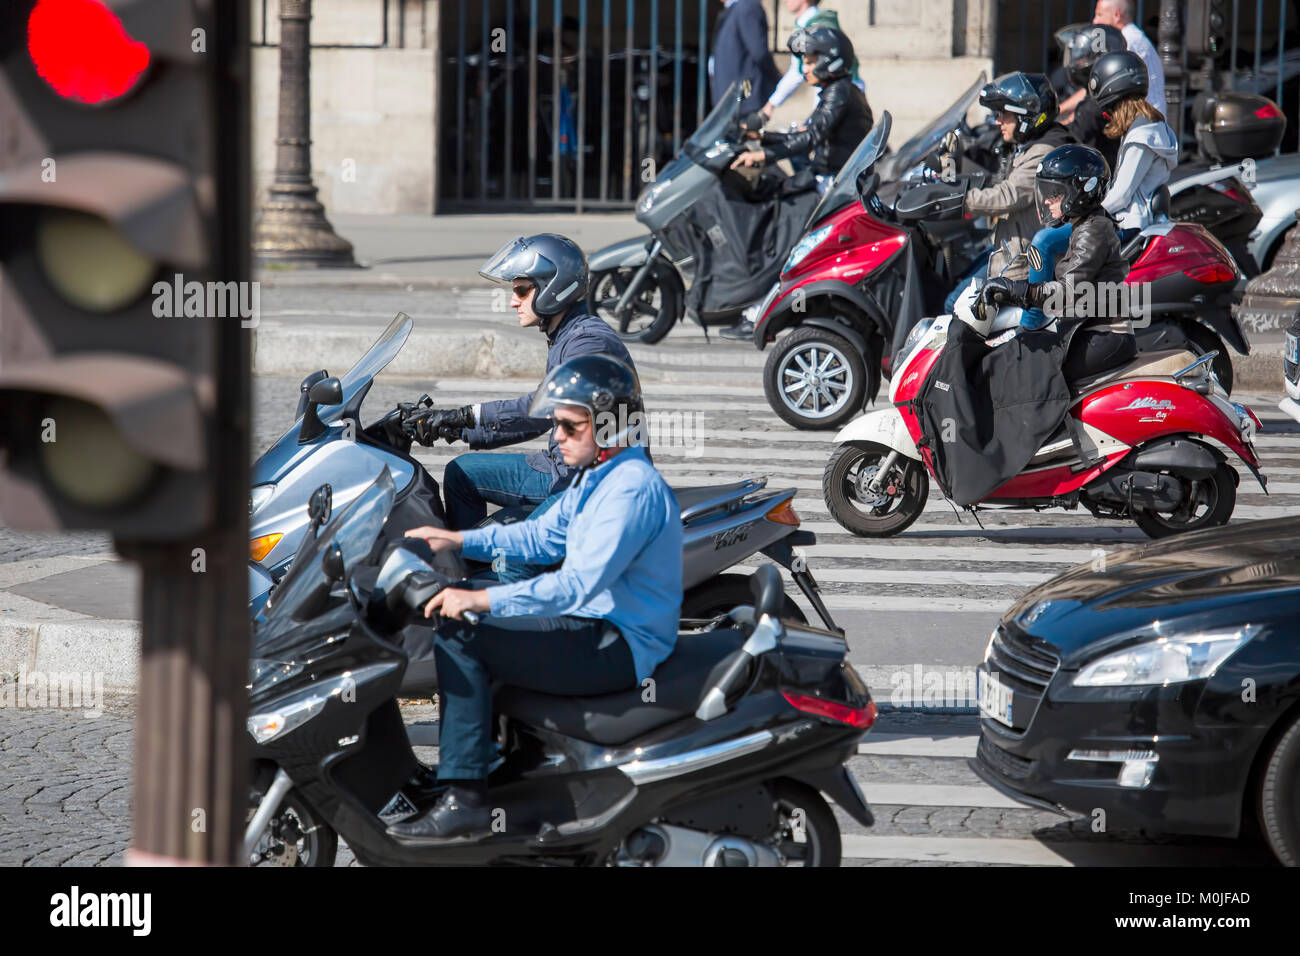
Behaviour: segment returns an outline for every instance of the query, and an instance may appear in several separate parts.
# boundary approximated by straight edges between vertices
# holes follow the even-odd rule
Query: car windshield
[[[740,109],[743,99],[741,95],[740,81],[732,83],[720,98],[713,109],[687,141],[689,145],[699,150],[706,150],[720,140],[723,140],[730,127],[740,119]]]
[[[888,182],[900,178],[903,173],[914,166],[939,145],[946,134],[958,126],[960,122],[977,100],[980,91],[987,82],[987,75],[982,71],[979,77],[957,100],[952,106],[934,121],[900,146],[896,152],[881,162],[879,171],[882,181]]]
[[[313,597],[332,584],[322,566],[322,558],[336,543],[341,551],[345,575],[351,573],[370,553],[392,509],[395,497],[395,486],[388,469],[384,466],[373,483],[331,520],[314,538],[306,537],[288,572],[272,593],[256,629],[253,643],[255,648],[263,648],[311,615],[307,612],[315,603]]]
[[[808,219],[808,226],[816,223],[826,216],[850,203],[858,201],[857,182],[859,177],[869,172],[880,157],[887,144],[892,121],[891,113],[884,111],[880,118],[837,174]]]

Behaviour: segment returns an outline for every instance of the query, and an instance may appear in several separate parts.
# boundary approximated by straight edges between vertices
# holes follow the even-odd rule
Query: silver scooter
[[[359,410],[377,375],[399,354],[414,325],[409,316],[400,312],[361,359],[340,379],[318,370],[302,380],[296,422],[254,463],[250,513],[250,613],[256,615],[287,568],[313,523],[307,504],[317,488],[328,483],[333,508],[344,508],[371,483],[381,467],[387,466],[398,491],[385,533],[385,541],[401,537],[406,529],[423,525],[446,526],[438,483],[409,453],[412,440],[406,429],[408,419],[433,405],[426,395],[417,403],[402,403],[368,427],[362,424]],[[812,574],[794,549],[815,544],[815,534],[800,529],[792,504],[796,489],[766,490],[766,478],[753,478],[730,484],[675,489],[684,524],[682,629],[702,628],[744,601],[749,593],[748,575],[722,572],[759,552],[786,568],[829,630],[838,630],[824,604]],[[457,558],[444,556],[439,559],[458,563],[438,569],[452,577],[465,576]],[[787,597],[783,616],[804,622],[799,606]]]
[[[608,322],[624,339],[652,344],[662,339],[689,309],[702,326],[731,323],[761,300],[771,289],[820,198],[812,175],[788,180],[777,170],[765,171],[756,181],[730,168],[742,148],[741,109],[747,90],[735,82],[672,160],[660,170],[638,199],[635,217],[651,234],[618,242],[588,255],[591,279],[588,310]]]

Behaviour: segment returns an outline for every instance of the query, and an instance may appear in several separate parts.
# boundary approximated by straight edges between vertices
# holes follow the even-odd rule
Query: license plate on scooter
[[[976,669],[978,705],[981,715],[998,721],[1012,728],[1013,690],[1000,682],[996,676],[980,667]]]

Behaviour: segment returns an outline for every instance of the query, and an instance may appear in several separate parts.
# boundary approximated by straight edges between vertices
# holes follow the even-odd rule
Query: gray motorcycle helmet
[[[531,418],[551,418],[557,405],[565,405],[584,408],[590,413],[595,432],[595,444],[601,448],[646,444],[643,400],[637,374],[627,364],[611,356],[596,353],[576,357],[557,366],[545,379],[535,394],[528,413]]]
[[[578,245],[568,238],[553,234],[541,234],[529,237],[520,237],[506,243],[478,272],[484,278],[500,284],[509,284],[518,279],[525,279],[535,283],[537,289],[533,309],[540,317],[549,318],[562,313],[586,298],[589,284],[589,272],[587,260]]]

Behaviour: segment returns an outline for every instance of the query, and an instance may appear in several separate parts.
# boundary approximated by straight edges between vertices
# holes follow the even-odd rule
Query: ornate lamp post
[[[1242,302],[1233,309],[1244,329],[1257,332],[1277,328],[1286,330],[1300,313],[1300,228],[1291,228],[1287,234],[1286,241],[1275,257],[1270,269],[1253,279],[1247,284]]]
[[[303,266],[354,267],[351,244],[337,235],[326,218],[323,205],[317,200],[317,190],[312,181],[310,151],[310,0],[280,0],[280,72],[278,130],[275,175],[254,233],[253,252],[258,262],[285,262]]]
[[[1159,53],[1164,69],[1164,79],[1167,104],[1167,120],[1173,129],[1177,143],[1181,143],[1184,124],[1184,85],[1185,77],[1182,65],[1182,51],[1183,33],[1179,12],[1180,0],[1161,0],[1160,15],[1157,37]]]

